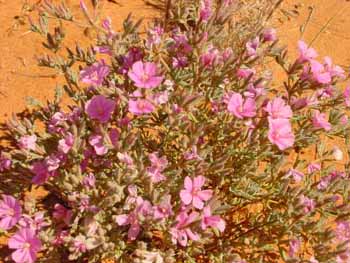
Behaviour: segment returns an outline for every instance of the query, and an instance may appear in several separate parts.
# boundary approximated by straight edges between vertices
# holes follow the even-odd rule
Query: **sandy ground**
[[[62,82],[59,77],[52,76],[53,72],[36,66],[35,56],[43,52],[41,38],[36,34],[28,32],[27,20],[23,16],[30,13],[22,8],[25,2],[32,4],[39,1],[29,0],[0,0],[0,122],[5,121],[12,112],[21,112],[25,106],[25,97],[31,96],[41,100],[45,100],[53,96],[55,85]],[[313,45],[319,52],[321,56],[330,55],[336,63],[342,66],[348,71],[350,67],[350,18],[347,14],[350,10],[350,2],[346,0],[287,0],[282,11],[277,12],[274,22],[282,42],[290,47],[292,56],[296,52],[291,50],[296,47],[297,40],[301,38],[309,42],[313,41]],[[104,0],[104,12],[106,16],[110,16],[116,29],[120,28],[121,21],[131,12],[138,18],[144,17],[148,19],[155,15],[155,11],[146,6],[142,0],[117,0],[117,4]],[[88,38],[82,34],[78,28],[73,26],[67,30],[68,39],[64,44],[71,47],[76,40],[88,42]],[[72,7],[74,13],[79,13],[79,0],[65,0]],[[0,263],[3,258],[0,250]],[[304,24],[305,33],[301,32]],[[20,23],[24,19],[25,24]]]

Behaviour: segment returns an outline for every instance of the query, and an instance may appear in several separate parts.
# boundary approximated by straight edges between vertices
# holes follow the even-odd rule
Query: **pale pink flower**
[[[306,197],[308,196],[300,195],[299,198],[299,203],[303,208],[303,212],[306,214],[311,212],[315,209],[316,205],[315,199],[314,201],[313,199]]]
[[[298,62],[300,63],[304,63],[309,61],[317,57],[318,55],[315,49],[308,47],[308,46],[304,41],[300,40],[298,43],[299,55]]]
[[[177,224],[169,230],[172,237],[172,240],[173,244],[179,243],[182,246],[186,246],[188,242],[188,239],[195,241],[199,240],[199,235],[191,230],[190,225],[198,219],[199,215],[197,212],[191,212],[189,215],[186,211],[182,211],[176,218]]]
[[[271,143],[275,144],[280,150],[284,150],[288,148],[293,146],[295,138],[292,129],[290,122],[288,119],[273,119],[269,118],[269,124],[268,139],[269,139]]]
[[[34,216],[35,217],[24,214],[22,217],[19,222],[19,225],[25,228],[29,228],[34,230],[38,233],[41,229],[50,225],[50,223],[45,220],[45,216],[44,212],[36,212],[34,215]]]
[[[339,241],[343,242],[348,241],[350,240],[350,222],[348,221],[337,221],[336,223],[336,227],[335,231],[336,237]]]
[[[158,87],[160,85],[164,78],[163,76],[159,76],[157,72],[157,68],[156,64],[149,62],[147,62],[143,63],[142,61],[138,61],[133,64],[132,68],[128,73],[129,78],[133,81],[136,87],[141,88],[149,89]]]
[[[86,187],[90,189],[94,188],[95,187],[96,179],[93,173],[90,173],[84,177],[82,181],[82,184]]]
[[[316,110],[313,115],[312,120],[313,127],[319,129],[323,129],[327,131],[330,131],[332,127],[331,125],[326,118],[326,114],[325,113],[321,113],[317,110]]]
[[[173,212],[171,202],[171,197],[170,195],[166,195],[162,197],[161,201],[158,205],[154,207],[154,219],[164,219],[169,217],[173,215]]]
[[[286,104],[285,100],[279,97],[277,97],[272,100],[268,102],[264,109],[265,111],[269,113],[269,116],[273,119],[288,119],[292,117],[293,115],[293,113],[290,106]]]
[[[83,253],[87,252],[88,248],[87,241],[86,237],[81,234],[74,238],[73,243],[73,247],[72,247],[75,252],[78,252]]]
[[[163,171],[166,167],[168,163],[168,162],[165,156],[164,156],[160,158],[159,159],[157,151],[148,155],[148,157],[151,162],[151,166],[146,169],[148,175],[153,183],[157,183],[161,181],[165,180],[165,176],[162,173]]]
[[[340,119],[340,123],[343,125],[347,125],[348,123],[348,116],[344,114],[344,116],[343,114],[341,118]],[[0,170],[1,172],[1,168]]]
[[[59,140],[58,145],[58,150],[66,154],[70,151],[74,144],[74,136],[69,131],[64,138]]]
[[[350,107],[350,86],[347,86],[344,91],[343,96],[344,96],[345,104],[347,107]]]
[[[286,175],[288,177],[292,177],[295,182],[298,183],[302,181],[304,177],[304,173],[301,172],[295,169],[289,169],[289,170]]]
[[[2,195],[2,199],[0,202],[0,229],[4,230],[8,230],[15,226],[19,220],[21,216],[22,209],[20,204],[13,196],[7,195]]]
[[[347,247],[345,251],[338,255],[337,255],[336,259],[336,263],[349,263],[350,261],[350,251]]]
[[[58,203],[54,205],[53,218],[54,218],[58,221],[62,221],[63,222],[68,226],[69,226],[73,215],[72,210],[69,209]]]
[[[35,230],[28,228],[22,228],[15,233],[8,241],[8,247],[11,249],[15,249],[11,256],[13,260],[17,263],[31,263],[35,262],[37,258],[37,254],[41,249],[41,243],[40,239],[36,235]]]
[[[317,163],[310,163],[307,168],[309,174],[311,174],[315,172],[317,172],[321,170],[321,165]]]
[[[223,232],[225,229],[225,222],[220,216],[216,215],[212,215],[211,209],[209,206],[205,206],[207,207],[204,207],[203,212],[201,223],[201,228],[204,230],[208,228],[209,227],[216,228],[220,231]]]
[[[129,154],[125,153],[117,153],[117,156],[120,161],[124,163],[130,168],[131,168],[135,165],[134,164],[132,157]]]
[[[99,61],[101,62],[97,62],[90,66],[80,71],[80,80],[84,83],[95,86],[101,86],[104,80],[108,75],[110,71],[110,69],[108,65],[106,65],[104,60]]]
[[[328,56],[324,58],[324,62],[325,70],[329,72],[332,78],[333,77],[337,77],[341,79],[342,79],[346,78],[345,73],[345,72],[341,67],[337,65],[333,65],[332,59]]]
[[[169,95],[168,91],[162,91],[164,92],[160,92],[153,94],[154,95],[150,96],[150,100],[154,102],[154,104],[159,105],[161,105],[167,103],[169,99]]]
[[[89,143],[94,149],[96,154],[100,156],[104,155],[108,152],[108,148],[104,145],[104,140],[102,136],[97,134],[93,135],[92,134],[89,138]]]
[[[322,64],[315,60],[311,60],[310,63],[310,68],[312,75],[312,79],[318,83],[321,84],[330,84],[332,80],[332,76],[331,76],[330,72],[328,72]]]
[[[19,140],[19,147],[23,149],[29,150],[33,150],[33,152],[36,148],[37,135],[23,135]]]
[[[201,160],[203,159],[199,156],[197,146],[193,146],[192,145],[191,150],[190,150],[184,153],[184,159],[187,160]]]
[[[182,201],[185,205],[188,205],[192,203],[194,207],[198,209],[202,209],[204,206],[204,202],[210,200],[213,194],[213,190],[201,190],[205,183],[206,178],[202,176],[198,176],[193,179],[193,181],[188,175],[185,179],[184,184],[184,189],[180,191],[180,197]]]
[[[128,195],[125,202],[127,205],[131,205],[136,203],[138,197],[137,190],[137,186],[135,185],[129,185],[127,189],[128,193]]]
[[[136,115],[138,115],[147,114],[152,112],[155,110],[155,106],[149,101],[145,99],[138,99],[136,100],[130,99],[128,103],[128,107],[129,111],[130,112]]]
[[[289,243],[289,254],[288,252],[289,257],[294,258],[299,250],[301,246],[301,243],[299,239],[291,239]]]
[[[228,106],[227,107],[229,112],[233,114],[236,118],[242,119],[245,117],[254,117],[256,114],[256,104],[255,100],[251,98],[247,98],[244,100],[241,94],[237,93],[232,93],[232,94],[228,102]]]
[[[115,101],[108,99],[102,95],[96,95],[90,100],[89,100],[85,106],[85,110],[90,118],[96,120],[100,121],[101,123],[105,123],[109,121],[113,112],[114,112],[116,105]]]

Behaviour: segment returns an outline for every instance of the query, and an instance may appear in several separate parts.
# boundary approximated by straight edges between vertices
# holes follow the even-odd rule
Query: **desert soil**
[[[36,34],[29,32],[28,28],[27,15],[33,15],[28,9],[24,8],[40,2],[40,0],[0,0],[0,122],[4,122],[13,112],[19,112],[25,109],[25,98],[31,96],[43,101],[52,98],[56,84],[62,83],[61,78],[54,75],[54,72],[41,68],[36,65],[35,55],[40,55],[42,51],[42,39]],[[274,21],[275,26],[278,30],[281,41],[292,49],[296,47],[297,40],[301,38],[310,43],[312,41],[314,46],[322,56],[330,55],[336,63],[342,66],[348,73],[350,65],[350,17],[348,13],[350,9],[350,2],[346,0],[287,0],[282,9],[277,12]],[[104,15],[112,17],[114,28],[119,29],[123,19],[131,12],[135,18],[146,18],[146,21],[155,16],[158,12],[146,5],[143,0],[119,0],[115,2],[104,0]],[[67,29],[68,40],[63,43],[67,46],[73,46],[77,40],[88,43],[90,39],[81,33],[79,27],[72,26]],[[74,14],[79,14],[79,0],[65,0],[72,9]],[[0,261],[5,258],[0,253]],[[295,51],[291,51],[291,55],[295,55]],[[306,31],[301,32],[303,27]]]

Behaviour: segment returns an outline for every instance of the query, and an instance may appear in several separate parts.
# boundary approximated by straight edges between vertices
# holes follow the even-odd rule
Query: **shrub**
[[[299,56],[290,62],[285,49],[279,47],[275,29],[260,28],[243,43],[232,38],[232,22],[237,10],[236,1],[206,1],[179,1],[167,11],[166,19],[149,26],[146,37],[137,32],[139,24],[127,19],[121,32],[114,32],[108,19],[98,23],[89,8],[81,1],[82,10],[97,38],[92,47],[85,49],[78,46],[66,56],[46,55],[39,58],[39,65],[57,69],[66,79],[66,85],[57,88],[54,100],[44,104],[32,99],[28,114],[19,118],[13,117],[8,124],[11,145],[2,152],[0,166],[3,197],[0,203],[0,226],[9,237],[8,244],[15,262],[34,262],[39,253],[44,260],[59,254],[61,261],[100,262],[105,258],[122,262],[349,262],[350,251],[347,246],[350,238],[349,201],[349,122],[347,116],[350,103],[350,87],[343,92],[339,84],[346,78],[345,72],[328,57],[321,62],[317,58],[317,52],[302,41],[298,42]],[[39,24],[32,22],[32,29],[47,37],[46,47],[57,54],[64,35],[59,27],[54,34],[48,34],[45,19],[48,13],[62,20],[74,21],[67,7],[46,2]],[[27,198],[25,190],[46,189],[48,195],[42,200]],[[280,85],[272,85],[279,66],[285,72]],[[276,63],[265,64],[272,58]],[[64,93],[68,99],[62,101]]]

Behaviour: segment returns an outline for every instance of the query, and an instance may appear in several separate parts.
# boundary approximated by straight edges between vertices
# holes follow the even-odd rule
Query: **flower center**
[[[149,76],[148,74],[144,73],[141,77],[142,81],[144,82],[148,81],[150,77]]]
[[[25,242],[23,246],[23,248],[28,249],[32,246],[31,245],[29,242]]]
[[[15,212],[13,208],[9,208],[8,212],[6,213],[10,216],[14,216],[15,214]]]

